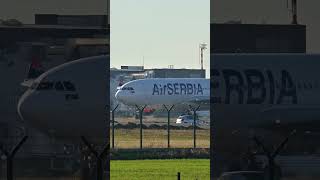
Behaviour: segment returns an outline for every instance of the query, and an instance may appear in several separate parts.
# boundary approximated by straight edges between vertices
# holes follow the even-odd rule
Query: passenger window
[[[69,81],[64,81],[63,84],[67,91],[75,91],[76,90],[74,84]]]
[[[122,90],[133,90],[133,88],[131,87],[123,87]]]
[[[58,91],[64,91],[64,88],[62,83],[60,82],[56,82],[55,85],[55,89]]]

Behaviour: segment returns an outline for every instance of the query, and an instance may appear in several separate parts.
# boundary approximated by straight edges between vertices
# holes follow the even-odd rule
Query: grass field
[[[109,163],[111,163],[111,180],[157,180],[172,180],[177,180],[177,172],[181,172],[181,180],[196,180],[194,179],[202,180],[206,180],[210,179],[210,163],[209,159],[176,159],[174,160],[113,160]]]
[[[140,133],[139,129],[115,129],[115,148],[139,148],[140,138]],[[151,129],[143,129],[143,148],[167,148],[167,130]],[[193,147],[193,129],[189,130],[170,130],[170,141],[171,147],[176,148],[189,148]],[[196,137],[197,147],[202,148],[209,148],[210,142],[210,130],[197,130]]]

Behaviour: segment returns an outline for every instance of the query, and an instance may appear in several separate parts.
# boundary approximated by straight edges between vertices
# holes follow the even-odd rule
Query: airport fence
[[[209,148],[210,134],[209,123],[205,123],[207,124],[206,128],[200,127],[199,123],[202,122],[199,118],[197,114],[200,108],[200,105],[194,106],[190,105],[182,112],[188,112],[188,117],[192,116],[192,120],[187,124],[183,122],[174,125],[172,119],[172,114],[176,115],[176,112],[172,113],[172,112],[175,107],[174,105],[164,105],[154,112],[148,114],[157,114],[160,110],[162,114],[161,118],[155,117],[150,118],[150,115],[145,115],[147,114],[145,110],[148,106],[135,106],[136,114],[136,120],[131,117],[131,121],[123,121],[124,117],[117,116],[117,111],[119,107],[119,103],[110,111],[111,119],[111,135],[110,140],[112,149],[131,148],[141,149],[146,148]],[[146,124],[146,118],[148,122]]]

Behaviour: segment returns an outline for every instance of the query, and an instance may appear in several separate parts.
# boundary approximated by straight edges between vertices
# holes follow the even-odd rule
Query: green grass
[[[110,165],[111,163],[111,180],[161,180],[177,180],[177,172],[181,172],[181,180],[196,180],[194,179],[202,180],[206,180],[210,179],[210,163],[209,159],[175,159],[173,160],[111,160]]]
[[[139,148],[140,133],[139,129],[115,129],[115,148]],[[143,148],[167,148],[167,130],[151,129],[143,129]],[[171,130],[171,144],[170,142],[172,148],[189,148],[193,147],[193,129],[189,130]],[[207,130],[197,130],[197,147],[202,148],[209,148],[210,144],[210,130],[206,129]]]

